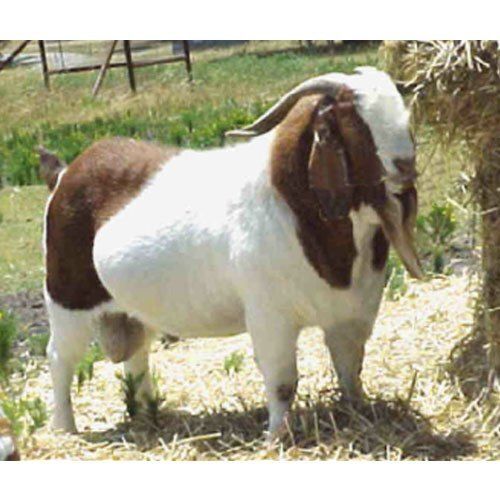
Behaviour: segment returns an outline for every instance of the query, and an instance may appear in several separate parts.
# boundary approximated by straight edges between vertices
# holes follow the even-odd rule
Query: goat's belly
[[[238,296],[234,291],[231,281],[222,271],[211,254],[210,249],[202,245],[197,248],[184,249],[157,241],[153,244],[143,244],[142,252],[138,252],[137,243],[114,246],[107,244],[104,238],[97,237],[94,246],[94,261],[99,277],[119,308],[137,317],[154,329],[175,334],[181,337],[222,336],[240,333],[245,330],[243,308]]]
[[[212,281],[208,287],[205,280],[196,281],[188,275],[181,277],[179,271],[171,270],[171,274],[157,270],[150,273],[145,270],[141,276],[128,269],[118,276],[108,272],[106,267],[100,267],[100,274],[105,286],[109,291],[119,308],[137,317],[155,330],[175,334],[180,337],[226,336],[240,333],[245,330],[243,309],[237,297],[220,286],[215,286]]]

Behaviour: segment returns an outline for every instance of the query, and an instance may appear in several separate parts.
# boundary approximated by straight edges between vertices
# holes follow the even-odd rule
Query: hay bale
[[[456,141],[465,141],[475,168],[476,174],[472,188],[481,211],[483,246],[482,262],[483,278],[483,290],[477,325],[479,331],[485,331],[489,342],[490,366],[498,378],[500,374],[500,52],[499,41],[400,41],[384,43],[380,52],[387,70],[411,93],[415,120],[429,124],[436,130],[438,139],[447,144]]]

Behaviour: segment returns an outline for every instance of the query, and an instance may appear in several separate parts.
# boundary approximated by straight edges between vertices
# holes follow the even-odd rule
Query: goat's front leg
[[[329,349],[334,366],[339,380],[340,388],[344,397],[352,402],[362,402],[365,398],[360,377],[364,355],[365,348],[365,344],[371,333],[372,329],[372,325],[357,320],[353,320],[336,325],[332,328],[325,330],[325,342]]]
[[[256,362],[263,375],[268,402],[269,416],[269,438],[273,439],[282,435],[285,429],[287,415],[294,398],[297,382],[296,346],[299,329],[289,321],[277,313],[262,309],[247,311],[247,326],[252,338]]]

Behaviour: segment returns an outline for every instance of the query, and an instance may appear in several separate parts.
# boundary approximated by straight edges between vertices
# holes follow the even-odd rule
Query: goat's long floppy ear
[[[350,175],[352,184],[363,188],[371,204],[378,205],[385,203],[385,189],[383,184],[384,168],[378,155],[372,134],[366,123],[360,117],[354,103],[354,92],[345,86],[339,92],[336,100],[335,113],[340,133],[348,155],[351,167]]]
[[[408,190],[397,198],[393,195],[389,195],[385,204],[376,210],[382,221],[382,227],[385,234],[398,254],[406,268],[412,277],[420,279],[424,277],[416,250],[414,240],[414,231],[417,203],[416,194],[416,190]]]
[[[314,139],[309,159],[308,172],[310,188],[314,191],[320,204],[323,215],[330,219],[348,216],[352,199],[352,190],[349,179],[349,167],[345,149],[341,141],[334,111],[335,104],[320,107],[314,122]]]

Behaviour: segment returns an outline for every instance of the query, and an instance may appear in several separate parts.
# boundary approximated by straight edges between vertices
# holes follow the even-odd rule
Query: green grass
[[[0,82],[0,102],[2,106],[2,120],[0,124],[0,177],[6,185],[30,185],[38,182],[35,146],[41,143],[69,162],[95,140],[104,137],[120,135],[146,139],[154,139],[164,143],[196,148],[219,146],[223,143],[223,135],[226,130],[250,122],[282,93],[306,78],[330,71],[351,72],[357,65],[377,65],[376,51],[372,48],[349,54],[335,55],[305,51],[272,52],[265,56],[254,53],[243,53],[243,48],[223,58],[218,51],[207,51],[194,59],[194,85],[187,84],[183,65],[157,66],[137,71],[139,93],[133,97],[127,89],[125,72],[119,70],[109,71],[102,95],[96,100],[90,99],[90,90],[96,73],[72,74],[53,78],[52,91],[47,95],[38,72],[19,68],[3,73]]]
[[[42,241],[44,204],[48,193],[45,186],[29,186],[22,188],[5,188],[0,191],[0,211],[2,218],[0,225],[0,293],[13,293],[20,290],[35,289],[41,289],[43,274]]]
[[[13,316],[0,310],[0,383],[8,381],[11,370],[12,359],[15,339],[16,340],[18,333],[17,325]]]

